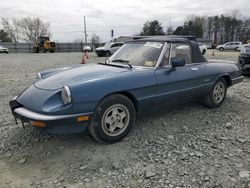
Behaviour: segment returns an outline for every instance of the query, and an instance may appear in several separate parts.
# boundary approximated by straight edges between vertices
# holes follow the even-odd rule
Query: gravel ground
[[[7,102],[33,82],[37,72],[42,70],[80,62],[81,53],[56,53],[54,54],[0,54],[0,162],[0,187],[116,187],[226,187],[250,187],[250,104],[250,78],[246,77],[243,83],[234,86],[228,90],[227,98],[222,106],[216,109],[208,109],[197,103],[183,105],[174,110],[152,115],[138,119],[130,134],[121,142],[109,145],[99,144],[87,135],[79,134],[58,136],[45,134],[29,126],[24,129],[19,125],[15,124]],[[209,51],[206,56],[215,59],[236,60],[238,52],[221,52],[215,51],[215,56],[211,56],[213,51]],[[89,62],[101,61],[92,53]]]

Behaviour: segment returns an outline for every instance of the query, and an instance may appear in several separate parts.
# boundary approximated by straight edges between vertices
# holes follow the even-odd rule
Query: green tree
[[[3,42],[12,42],[12,41],[8,33],[3,30],[0,30],[0,41]]]
[[[177,27],[175,31],[172,33],[175,35],[193,35],[197,37],[202,38],[203,34],[203,22],[200,17],[196,17],[194,18],[192,19],[194,20],[189,20],[185,22],[183,26],[181,26]]]
[[[148,21],[145,23],[143,28],[140,34],[141,35],[143,36],[150,35],[148,36],[153,35],[165,35],[165,34],[162,27],[160,22],[156,20],[152,20],[154,21]]]
[[[173,31],[173,35],[184,35],[184,30],[183,26],[178,26],[174,32]]]

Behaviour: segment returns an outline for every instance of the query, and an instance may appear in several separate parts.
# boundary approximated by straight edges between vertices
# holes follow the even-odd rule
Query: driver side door
[[[177,105],[176,104],[184,103],[192,100],[199,96],[201,91],[199,87],[202,83],[201,79],[203,70],[203,64],[193,64],[192,61],[191,47],[190,44],[180,43],[173,43],[167,51],[165,56],[162,60],[162,63],[155,72],[157,83],[158,101],[158,105],[164,108]],[[185,59],[185,65],[183,66],[173,68],[171,64],[171,60],[178,59]]]

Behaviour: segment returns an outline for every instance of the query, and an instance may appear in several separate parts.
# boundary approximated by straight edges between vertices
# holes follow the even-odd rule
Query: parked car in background
[[[241,49],[239,56],[239,64],[242,69],[242,74],[248,74],[249,76],[250,72],[250,44],[246,44],[242,46]]]
[[[91,52],[92,50],[91,46],[85,45],[83,48],[83,52]]]
[[[110,43],[106,43],[103,47],[96,48],[95,51],[98,56],[98,57],[105,56],[107,57],[115,53],[124,43],[122,42],[108,42]]]
[[[104,62],[97,63],[81,64],[61,69],[56,69],[39,73],[39,80],[23,91],[21,94],[10,101],[10,106],[14,117],[33,126],[50,133],[69,133],[80,132],[89,130],[90,134],[97,140],[101,142],[112,143],[120,140],[126,136],[133,126],[137,116],[143,115],[161,110],[167,110],[172,107],[198,99],[206,106],[210,108],[215,108],[221,106],[226,96],[227,90],[229,87],[242,81],[243,77],[239,68],[236,64],[232,63],[208,62],[201,53],[198,44],[194,41],[189,40],[185,38],[176,38],[164,36],[158,36],[134,40],[126,43],[113,55]]]
[[[9,53],[8,48],[6,48],[1,45],[0,46],[0,53],[8,53],[8,51]]]
[[[200,42],[198,42],[199,47],[202,54],[204,55],[207,51],[207,46],[204,44]]]
[[[230,42],[220,45],[217,46],[216,49],[222,51],[227,50],[231,50],[240,51],[242,44],[242,42]]]

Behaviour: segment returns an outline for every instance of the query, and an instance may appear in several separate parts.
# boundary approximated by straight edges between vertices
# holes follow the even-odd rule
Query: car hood
[[[130,71],[128,68],[124,67],[125,68],[111,66],[96,64],[86,64],[88,65],[75,66],[71,68],[67,69],[62,69],[61,71],[53,73],[44,78],[38,81],[33,85],[38,88],[48,90],[56,90],[61,88],[65,86],[66,85],[70,86],[75,84],[84,82],[103,78],[108,77],[116,76],[122,73],[124,73]]]

